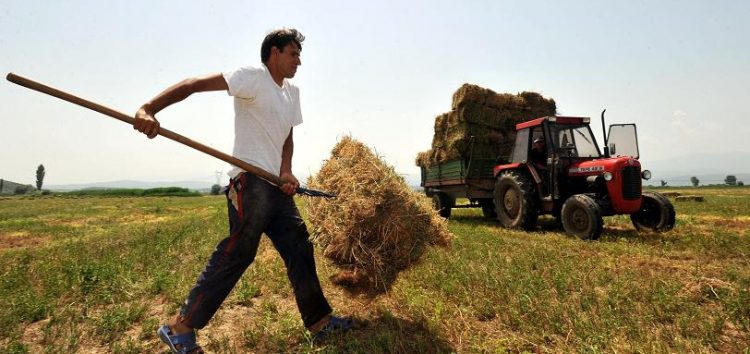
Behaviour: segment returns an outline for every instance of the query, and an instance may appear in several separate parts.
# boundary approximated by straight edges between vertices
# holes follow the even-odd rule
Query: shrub
[[[20,195],[25,194],[29,192],[33,189],[33,187],[25,185],[17,185],[14,191],[15,196],[16,195]]]

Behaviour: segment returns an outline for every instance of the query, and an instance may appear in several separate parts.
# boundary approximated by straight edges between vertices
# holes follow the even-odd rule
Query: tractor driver
[[[542,170],[546,170],[547,166],[547,154],[545,140],[543,136],[538,136],[540,137],[535,138],[533,142],[529,157],[529,161],[538,169]]]

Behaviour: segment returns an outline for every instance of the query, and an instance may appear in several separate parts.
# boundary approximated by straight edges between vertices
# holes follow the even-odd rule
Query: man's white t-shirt
[[[228,94],[234,97],[235,119],[235,136],[233,156],[265,170],[273,174],[279,175],[281,166],[283,145],[293,127],[302,123],[302,119],[298,88],[285,79],[282,86],[278,86],[273,80],[267,67],[264,64],[261,68],[249,67],[244,67],[237,70],[223,73],[224,78],[228,85]],[[234,165],[228,173],[232,178],[245,171]]]

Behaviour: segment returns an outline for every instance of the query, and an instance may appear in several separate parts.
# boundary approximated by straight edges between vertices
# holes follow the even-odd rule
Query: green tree
[[[727,175],[724,181],[727,185],[733,186],[737,184],[737,180],[736,176],[732,175]]]
[[[744,186],[744,185],[743,181],[738,181],[737,184],[739,186]]]
[[[3,193],[4,181],[3,179],[0,179],[0,194],[2,194]]]
[[[660,180],[661,186],[663,187],[667,186],[668,182],[664,180]]]
[[[696,187],[698,186],[700,181],[699,180],[696,176],[692,176],[691,179],[690,179],[693,186]]]
[[[210,194],[213,195],[219,195],[221,188],[222,187],[218,184],[214,184],[211,188]]]
[[[42,189],[43,181],[45,174],[45,170],[44,165],[40,164],[37,169],[36,174],[36,184],[37,190],[41,190]]]

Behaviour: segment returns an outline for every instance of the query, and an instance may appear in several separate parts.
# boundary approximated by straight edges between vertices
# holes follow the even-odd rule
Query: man
[[[545,141],[543,136],[540,136],[534,139],[530,153],[529,160],[533,163],[535,167],[542,170],[546,170],[547,166],[547,154]]]
[[[529,160],[536,169],[541,180],[540,189],[543,195],[547,195],[551,189],[548,183],[549,180],[547,174],[548,171],[547,166],[547,156],[548,158],[544,136],[540,135],[535,138],[532,143],[532,147],[529,154]]]
[[[304,35],[293,29],[282,29],[268,33],[261,46],[262,67],[247,67],[229,72],[188,79],[168,88],[141,107],[136,114],[134,128],[152,138],[158,134],[159,123],[154,116],[157,112],[197,92],[226,90],[234,98],[235,116],[235,139],[233,156],[278,175],[284,183],[277,187],[236,167],[228,173],[232,176],[227,192],[230,236],[220,242],[187,298],[181,310],[169,323],[158,329],[159,337],[176,353],[203,353],[196,342],[194,330],[205,326],[255,257],[262,232],[266,233],[284,261],[304,325],[318,339],[335,330],[348,330],[351,326],[351,320],[331,316],[332,311],[322,291],[316,272],[313,250],[306,227],[292,198],[299,184],[291,169],[293,149],[293,127],[302,123],[298,88],[286,80],[293,78],[300,63],[300,53]]]

